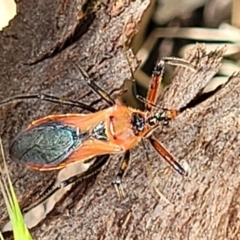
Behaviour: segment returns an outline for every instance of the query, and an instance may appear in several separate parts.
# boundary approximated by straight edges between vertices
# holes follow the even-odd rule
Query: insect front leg
[[[180,58],[166,57],[161,59],[157,62],[157,63],[152,74],[151,82],[150,83],[148,93],[147,95],[145,108],[147,111],[151,111],[153,107],[156,103],[158,97],[158,93],[160,85],[161,84],[164,72],[165,65],[167,64],[175,66],[179,66],[191,69],[194,71],[195,71],[195,69],[189,62],[185,60]]]
[[[114,181],[112,182],[120,198],[124,198],[125,196],[124,191],[122,185],[122,179],[128,167],[130,160],[130,150],[126,151],[121,161],[121,163],[119,169],[119,170]]]
[[[175,159],[173,155],[158,141],[152,137],[149,137],[148,139],[154,148],[163,159],[176,171],[181,175],[183,176],[187,176],[187,173],[183,168]]]

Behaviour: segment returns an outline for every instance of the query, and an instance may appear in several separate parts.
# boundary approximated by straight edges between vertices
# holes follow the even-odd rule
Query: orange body
[[[43,171],[60,169],[71,163],[86,160],[96,156],[108,154],[122,153],[130,149],[136,145],[146,133],[150,131],[152,127],[146,124],[142,132],[136,135],[133,128],[132,118],[133,114],[137,114],[146,121],[149,117],[149,113],[133,109],[117,104],[113,106],[95,113],[85,114],[73,114],[51,115],[35,121],[31,123],[25,131],[25,132],[29,132],[36,127],[52,121],[57,121],[64,125],[65,125],[79,129],[79,132],[90,132],[90,137],[83,141],[81,145],[74,151],[63,161],[56,165],[45,165],[41,166],[29,163],[26,164],[32,168]],[[104,132],[106,139],[102,140],[97,139],[92,132],[98,124],[102,124],[100,127]]]
[[[190,69],[195,70],[193,66],[188,62],[184,60],[175,58],[163,58],[157,62],[153,72],[146,100],[144,98],[145,107],[145,111],[140,111],[117,104],[112,97],[97,85],[80,66],[74,64],[84,78],[86,82],[91,88],[95,92],[111,107],[98,111],[94,108],[83,103],[71,100],[65,100],[55,96],[43,94],[18,95],[0,102],[0,106],[15,101],[26,99],[39,99],[51,102],[64,104],[81,108],[94,113],[87,114],[73,114],[51,115],[33,122],[13,140],[9,150],[11,158],[32,168],[42,171],[54,170],[63,168],[72,163],[82,161],[91,161],[92,158],[99,156],[117,153],[125,153],[124,159],[126,164],[129,162],[129,150],[137,144],[143,137],[147,138],[161,157],[181,175],[186,175],[185,171],[166,148],[156,139],[152,136],[152,132],[161,124],[168,124],[170,120],[174,119],[180,112],[176,110],[166,109],[159,109],[156,105],[158,95],[158,91],[164,71],[165,64],[182,66]],[[120,178],[126,168],[123,164],[120,169],[121,171]]]

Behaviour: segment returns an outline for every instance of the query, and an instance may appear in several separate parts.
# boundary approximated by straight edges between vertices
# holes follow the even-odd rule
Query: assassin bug
[[[164,160],[180,174],[185,176],[186,172],[175,159],[165,148],[159,141],[152,137],[152,132],[159,126],[161,122],[166,123],[175,118],[180,113],[176,110],[166,109],[158,110],[155,114],[153,110],[157,109],[155,105],[157,100],[159,84],[160,84],[163,76],[165,64],[176,65],[194,69],[191,64],[184,59],[165,57],[158,61],[153,72],[152,77],[145,104],[145,110],[143,111],[133,109],[117,103],[107,93],[91,80],[88,74],[79,66],[73,63],[81,74],[88,85],[108,103],[109,107],[94,113],[95,109],[82,103],[70,100],[64,100],[54,96],[41,94],[23,95],[18,95],[0,102],[0,106],[15,101],[26,99],[36,98],[52,102],[56,102],[73,106],[77,106],[93,112],[88,114],[64,114],[47,116],[33,122],[14,139],[10,147],[10,155],[14,160],[24,163],[29,167],[41,171],[47,171],[65,168],[67,165],[79,162],[91,161],[92,157],[105,156],[110,154],[125,153],[121,164],[116,183],[119,184],[124,173],[128,165],[130,157],[130,149],[135,146],[138,142],[144,138],[148,139],[157,152],[161,155]],[[63,187],[70,182],[71,180],[64,182]]]

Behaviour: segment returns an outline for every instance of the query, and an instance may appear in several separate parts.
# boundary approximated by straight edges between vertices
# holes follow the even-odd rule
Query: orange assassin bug
[[[42,94],[17,95],[0,102],[0,106],[16,101],[35,98],[41,99],[47,101],[81,107],[92,112],[88,114],[69,114],[51,115],[32,122],[28,127],[15,137],[10,147],[10,155],[12,159],[25,164],[30,168],[41,171],[47,171],[61,169],[70,164],[82,161],[90,161],[92,158],[102,156],[103,158],[110,154],[124,153],[124,157],[119,170],[116,183],[120,184],[123,175],[128,165],[130,157],[130,149],[136,145],[143,138],[147,138],[155,149],[167,163],[181,175],[185,176],[186,172],[170,153],[159,141],[152,137],[152,132],[162,123],[167,123],[179,114],[178,110],[166,109],[159,110],[155,113],[158,94],[158,89],[163,76],[165,64],[176,65],[193,69],[192,65],[184,59],[165,57],[158,61],[153,72],[145,104],[145,110],[142,111],[130,108],[117,103],[102,89],[95,83],[81,67],[73,63],[84,78],[87,84],[108,103],[109,107],[105,109],[98,111],[86,104],[71,100],[64,100],[55,96]],[[72,182],[72,179],[63,183],[63,187]]]

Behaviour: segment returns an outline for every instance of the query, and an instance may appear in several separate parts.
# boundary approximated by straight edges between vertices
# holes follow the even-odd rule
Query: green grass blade
[[[32,238],[24,222],[24,220],[18,203],[17,198],[12,185],[7,167],[6,162],[5,156],[2,144],[1,137],[0,140],[0,149],[2,156],[4,164],[4,169],[0,169],[1,178],[0,181],[0,188],[4,198],[8,213],[13,227],[13,231],[14,239],[17,240],[31,240]],[[2,240],[3,238],[1,234],[0,235],[0,239]]]

